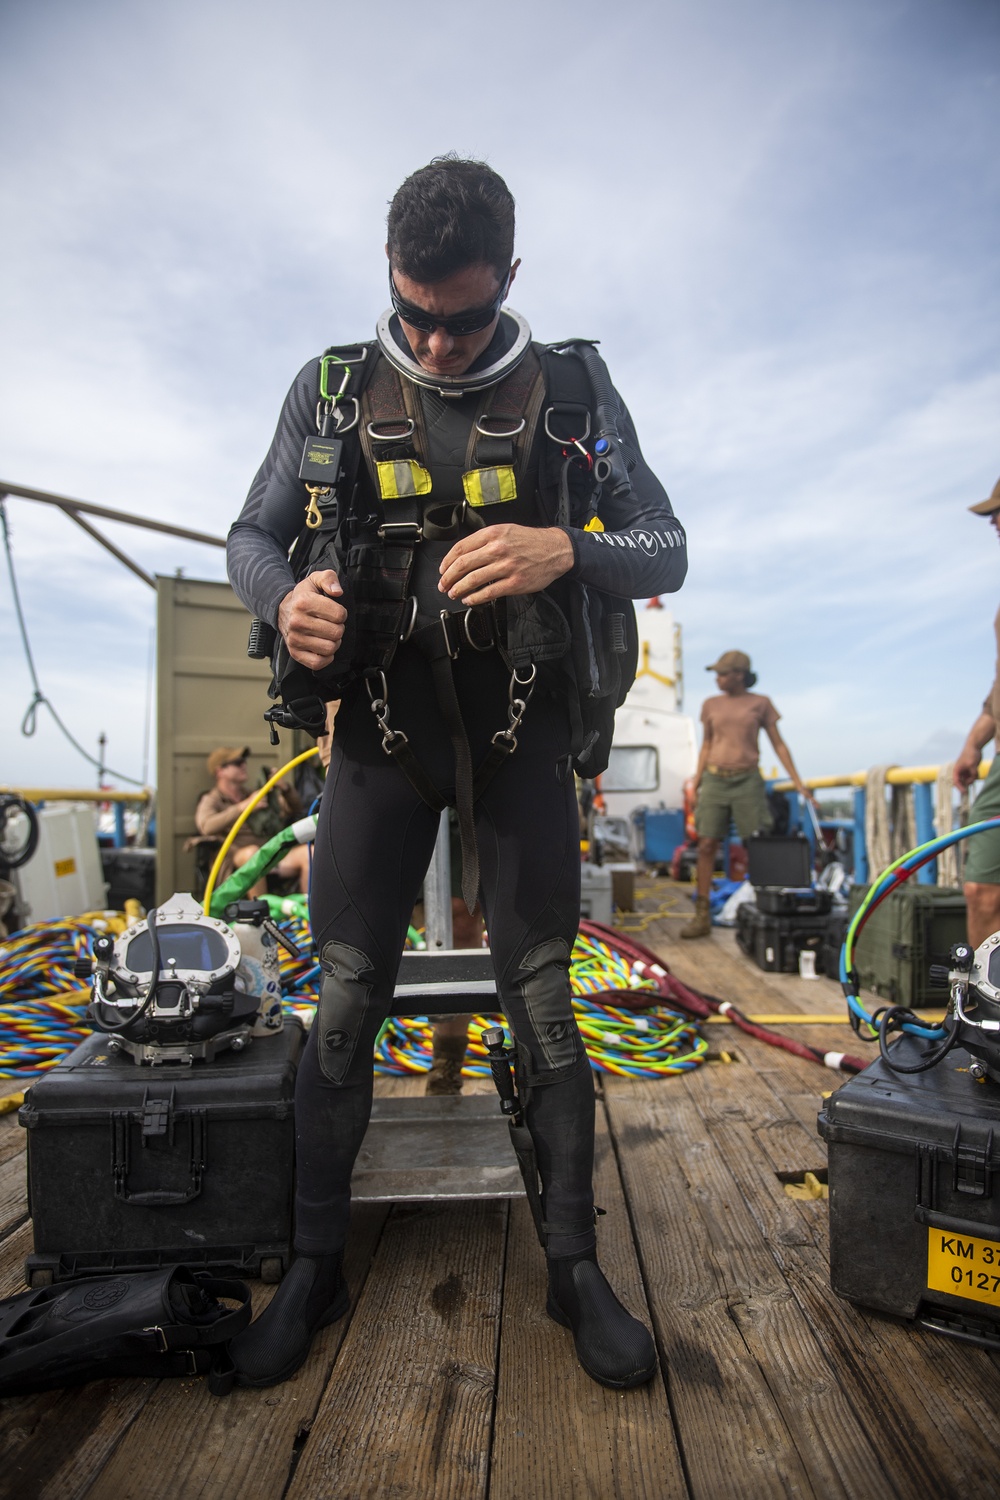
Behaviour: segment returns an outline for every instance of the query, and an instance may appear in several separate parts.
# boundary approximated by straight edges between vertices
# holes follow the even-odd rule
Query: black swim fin
[[[250,1291],[242,1281],[198,1276],[182,1266],[154,1271],[85,1279],[20,1294],[0,1301],[0,1396],[16,1395],[113,1376],[179,1376],[209,1373],[211,1388],[221,1395],[232,1383],[227,1343],[251,1321]],[[220,1297],[240,1304],[234,1309],[219,1301]]]

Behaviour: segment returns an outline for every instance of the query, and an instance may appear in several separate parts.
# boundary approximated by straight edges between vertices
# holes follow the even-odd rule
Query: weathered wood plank
[[[557,1326],[545,1313],[546,1279],[544,1260],[525,1202],[512,1204],[504,1294],[499,1378],[489,1500],[569,1500],[597,1496],[604,1500],[666,1500],[687,1495],[664,1384],[660,1377],[638,1391],[614,1392],[595,1384],[578,1366],[570,1332]],[[598,1226],[600,1259],[610,1280],[631,1312],[650,1322],[626,1205],[602,1106],[599,1102],[595,1178],[596,1201],[608,1211]]]
[[[5,1459],[0,1471],[0,1495],[5,1500],[77,1500],[86,1493],[89,1481],[107,1460],[126,1429],[152,1397],[158,1383],[151,1380],[116,1380],[93,1382],[80,1388],[6,1400],[0,1403],[0,1447]],[[184,1427],[174,1434],[175,1450],[184,1447]]]
[[[221,1399],[211,1395],[204,1380],[163,1380],[110,1459],[85,1492],[90,1500],[228,1500],[236,1494],[243,1500],[279,1500],[284,1493],[295,1456],[311,1424],[337,1354],[350,1323],[351,1312],[341,1322],[319,1332],[305,1366],[284,1385],[260,1390],[236,1389]],[[345,1264],[354,1309],[362,1292],[389,1209],[383,1204],[364,1204],[355,1210]],[[276,1290],[252,1282],[255,1312],[259,1315]],[[75,1491],[59,1490],[59,1500]]]
[[[33,1246],[32,1232],[30,1222],[26,1222],[6,1233],[0,1241],[0,1298],[6,1298],[26,1289],[23,1275],[25,1258]]]
[[[26,1133],[19,1123],[16,1110],[0,1115],[0,1163],[5,1162],[25,1149]]]
[[[288,1492],[288,1500],[312,1500],[321,1494],[353,1500],[379,1496],[460,1497],[465,1500],[486,1494],[496,1372],[496,1351],[507,1213],[507,1204],[487,1201],[397,1208],[390,1215],[365,1292],[338,1358]]]
[[[683,1092],[671,1082],[617,1084],[609,1079],[605,1085],[609,1118],[638,1243],[654,1323],[667,1360],[670,1399],[691,1493],[695,1500],[745,1500],[783,1495],[803,1497],[815,1494],[791,1434],[754,1352],[731,1314],[731,1304],[737,1293],[727,1266],[717,1264],[709,1229],[681,1165],[685,1150]],[[743,1071],[735,1068],[717,1070],[728,1077]]]
[[[22,1149],[0,1164],[0,1237],[25,1220],[28,1211],[27,1200],[26,1155],[22,1142]]]
[[[706,1073],[690,1094],[724,1156],[733,1163],[742,1197],[763,1229],[770,1249],[839,1378],[840,1386],[870,1432],[873,1414],[892,1412],[892,1421],[878,1421],[877,1449],[897,1494],[908,1498],[964,1493],[978,1495],[1000,1492],[993,1479],[1000,1457],[1000,1431],[995,1402],[995,1368],[985,1351],[958,1345],[887,1318],[863,1312],[836,1298],[829,1285],[826,1205],[788,1200],[776,1176],[797,1126],[790,1122],[776,1156],[771,1156],[774,1098],[760,1079],[748,1077],[737,1101]],[[775,1226],[787,1216],[787,1206],[818,1233],[808,1236],[781,1234]],[[812,1142],[802,1130],[802,1151],[811,1150]]]
[[[765,1201],[765,1208],[752,1216],[733,1179],[738,1169],[732,1158],[716,1148],[691,1098],[711,1073],[717,1081],[724,1070],[707,1070],[679,1081],[679,1088],[653,1110],[653,1119],[669,1114],[671,1142],[707,1236],[707,1253],[726,1288],[726,1310],[758,1366],[794,1443],[812,1492],[823,1497],[841,1495],[864,1500],[894,1493],[879,1469],[877,1454],[864,1428],[838,1388],[837,1379],[770,1252],[761,1226],[783,1243],[812,1242],[812,1233],[771,1173],[777,1192]],[[683,1422],[680,1427],[689,1469],[694,1484],[694,1462]]]

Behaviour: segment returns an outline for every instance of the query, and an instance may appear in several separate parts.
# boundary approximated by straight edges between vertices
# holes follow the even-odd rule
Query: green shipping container
[[[947,1003],[947,992],[930,984],[929,973],[931,963],[947,964],[951,945],[966,939],[966,905],[962,889],[921,885],[912,880],[887,898],[868,921],[855,948],[853,964],[860,977],[861,988],[894,1005],[940,1007]],[[850,894],[850,912],[853,917],[870,887],[855,887]]]

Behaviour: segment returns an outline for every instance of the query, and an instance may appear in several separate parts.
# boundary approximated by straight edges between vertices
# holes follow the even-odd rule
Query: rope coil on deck
[[[573,951],[570,972],[575,1012],[594,1071],[640,1078],[655,1078],[692,1070],[707,1057],[708,1046],[691,1015],[665,1004],[658,977],[622,948],[618,934],[585,922]],[[123,927],[128,919],[108,913],[33,925],[0,944],[0,1075],[40,1072],[53,1066],[91,1031],[85,1015],[89,989],[72,974],[76,959],[90,953],[95,933]],[[301,950],[297,960],[281,950],[281,971],[285,1010],[309,1023],[317,1003],[321,971],[305,915],[293,912],[278,924]],[[376,1043],[375,1071],[393,1074],[428,1071],[432,1061],[432,1032],[427,1018],[391,1017]],[[490,1076],[487,1060],[478,1032],[497,1017],[474,1017],[465,1070],[467,1076]]]

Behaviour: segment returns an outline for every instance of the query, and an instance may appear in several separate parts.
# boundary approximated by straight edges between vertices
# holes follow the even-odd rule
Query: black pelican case
[[[1000,1349],[1000,1086],[989,1080],[977,1084],[968,1073],[969,1054],[957,1047],[938,1066],[923,1074],[900,1075],[878,1060],[831,1094],[818,1118],[818,1130],[828,1144],[832,1289],[839,1295],[864,1306],[920,1322],[933,1329]],[[929,1044],[906,1036],[891,1047],[903,1061],[917,1060]]]
[[[736,938],[740,949],[764,971],[792,973],[798,971],[800,953],[805,949],[811,949],[818,954],[826,932],[827,916],[808,914],[775,915],[762,911],[753,903],[747,902],[737,908]]]
[[[939,1007],[945,1003],[947,993],[931,984],[930,965],[947,963],[952,944],[966,940],[966,901],[960,888],[921,885],[913,878],[885,899],[865,926],[854,951],[854,967],[859,975],[861,988],[893,1005]],[[851,917],[855,914],[870,887],[853,886],[848,900]]]
[[[33,1084],[19,1113],[27,1133],[28,1191],[35,1250],[26,1260],[26,1278],[31,1286],[108,1272],[141,1271],[179,1263],[195,1268],[235,1268],[242,1274],[277,1281],[289,1263],[294,1169],[294,1084],[305,1035],[298,1018],[286,1018],[281,1034],[255,1037],[243,1052],[223,1051],[211,1063],[139,1065],[128,1055],[110,1050],[106,1036],[93,1033],[58,1065]]]

